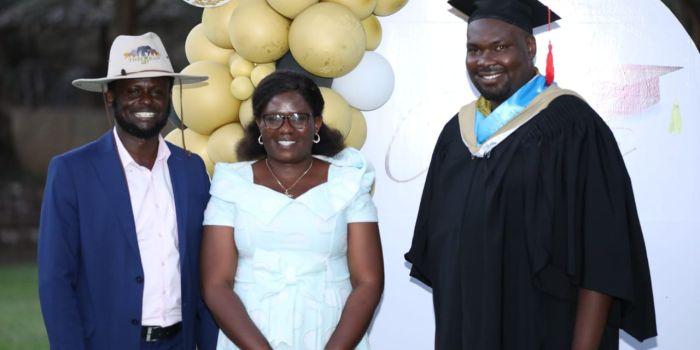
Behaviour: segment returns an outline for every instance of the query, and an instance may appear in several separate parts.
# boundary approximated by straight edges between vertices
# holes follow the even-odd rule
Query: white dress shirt
[[[113,131],[118,151],[127,181],[136,230],[138,244],[144,275],[144,287],[141,325],[147,326],[168,326],[181,321],[181,282],[178,235],[173,190],[167,161],[171,153],[163,138],[159,135],[159,144],[156,160],[151,170],[139,165],[130,155],[117,135],[115,127]]]

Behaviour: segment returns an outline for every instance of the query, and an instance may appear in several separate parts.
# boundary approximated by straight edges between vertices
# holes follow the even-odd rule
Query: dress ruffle
[[[266,187],[254,184],[252,189],[249,185],[253,182],[252,161],[233,163],[216,163],[210,194],[214,197],[236,205],[237,209],[251,214],[264,223],[268,223],[281,211],[293,202],[301,203],[310,209],[314,213],[325,220],[335,215],[346,208],[357,195],[369,192],[374,180],[374,169],[359,151],[351,148],[346,148],[333,157],[328,157],[316,155],[314,157],[332,164],[329,170],[327,182],[316,186],[300,196],[293,199],[281,194],[270,196],[270,192],[276,192]]]

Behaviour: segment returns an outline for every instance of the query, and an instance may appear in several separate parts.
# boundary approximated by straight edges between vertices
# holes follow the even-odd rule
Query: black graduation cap
[[[537,0],[448,0],[448,3],[468,16],[469,16],[469,22],[482,18],[491,18],[501,20],[521,28],[527,32],[532,34],[532,29],[560,19],[559,15],[549,11],[548,7],[544,5]]]

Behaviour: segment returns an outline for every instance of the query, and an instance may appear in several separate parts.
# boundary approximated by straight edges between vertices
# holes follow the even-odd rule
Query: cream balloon
[[[361,21],[362,26],[366,36],[366,50],[372,51],[376,49],[379,45],[381,41],[382,35],[382,29],[381,24],[376,16],[370,14],[370,16]]]
[[[289,48],[288,42],[289,20],[278,13],[263,0],[249,0],[241,3],[232,13],[228,28],[229,37],[234,48],[238,54],[250,61],[258,63],[267,63],[275,61],[284,55]]]
[[[209,156],[214,163],[222,162],[233,163],[237,161],[236,150],[239,141],[243,138],[244,134],[243,129],[239,123],[231,123],[223,126],[214,131],[209,138],[207,149]]]
[[[241,76],[250,77],[251,72],[255,65],[241,56],[234,52],[229,58],[228,63],[230,68],[230,72],[233,77],[237,77]]]
[[[255,66],[251,72],[250,77],[252,82],[255,87],[257,87],[260,81],[275,71],[276,67],[275,63],[268,63],[264,64],[259,64]]]
[[[320,1],[318,0],[267,0],[267,3],[276,11],[286,17],[292,19],[294,18],[305,9],[310,6]]]
[[[330,128],[336,129],[342,134],[344,138],[349,134],[352,124],[351,108],[341,95],[329,88],[321,87],[320,88],[321,93],[324,100],[324,108],[322,114],[324,123]]]
[[[186,39],[185,44],[185,52],[187,59],[190,63],[207,60],[213,61],[224,64],[228,62],[229,57],[235,50],[222,48],[212,43],[204,34],[204,26],[200,23],[191,30]]]
[[[241,125],[245,128],[252,122],[254,121],[254,117],[252,105],[252,97],[242,102],[240,106],[239,113],[239,120]]]
[[[351,10],[355,14],[357,18],[361,20],[366,18],[372,14],[377,4],[377,0],[321,0],[324,2],[330,2],[339,4],[345,6]]]
[[[181,89],[177,83],[172,90],[172,96],[173,108],[182,120],[181,109],[184,114],[184,124],[199,134],[209,135],[212,131],[221,126],[238,120],[238,113],[240,102],[231,95],[230,91],[231,77],[227,66],[213,61],[198,61],[183,69],[182,74],[209,76],[208,80],[198,84],[186,85]],[[181,90],[183,100],[181,104],[180,95]]]
[[[245,76],[240,76],[233,79],[230,89],[233,96],[237,99],[242,101],[246,100],[252,96],[254,89],[253,84],[249,78]]]
[[[365,118],[362,112],[354,108],[351,108],[351,113],[352,123],[350,131],[348,135],[345,139],[345,145],[357,149],[361,149],[365,142],[367,137],[367,126]]]
[[[408,0],[377,0],[377,4],[374,10],[374,14],[378,16],[387,16],[395,13],[405,6]]]
[[[352,106],[358,109],[366,111],[377,109],[387,102],[391,96],[394,88],[394,83],[395,77],[390,63],[381,55],[374,51],[367,51],[358,66],[348,74],[338,78],[334,79],[331,87],[341,95]]]
[[[359,21],[347,7],[338,4],[325,2],[313,5],[298,15],[292,23],[289,32],[289,46],[294,59],[306,70],[316,75],[327,78],[334,78],[348,73],[359,63],[366,46],[366,40],[363,28]]]
[[[239,0],[232,0],[224,5],[213,8],[205,8],[202,13],[202,23],[204,27],[204,33],[211,42],[220,47],[229,49],[233,49],[228,33],[229,20],[233,12],[239,4]]]
[[[181,132],[179,129],[173,130],[165,136],[165,140],[179,147],[184,148],[200,156],[204,162],[207,171],[210,176],[212,175],[214,164],[209,157],[207,151],[207,147],[209,136],[199,134],[193,131],[188,128]],[[184,133],[185,145],[184,147],[182,141],[183,138]]]

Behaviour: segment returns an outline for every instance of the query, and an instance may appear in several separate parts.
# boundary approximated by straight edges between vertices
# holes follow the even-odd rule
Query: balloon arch
[[[345,138],[345,145],[360,149],[366,140],[367,126],[363,111],[375,110],[388,101],[394,89],[394,74],[390,63],[375,50],[381,42],[382,30],[378,16],[388,16],[398,11],[406,4],[405,0],[184,0],[192,5],[203,7],[202,22],[191,30],[185,42],[185,53],[190,64],[181,73],[210,76],[208,81],[197,85],[181,88],[176,85],[172,94],[174,108],[179,117],[185,116],[184,139],[188,149],[202,157],[211,176],[214,162],[236,162],[235,146],[243,138],[243,130],[253,119],[251,96],[259,82],[277,69],[292,69],[311,77],[319,84],[326,105],[323,111],[324,123],[338,130]],[[165,137],[169,141],[182,146],[182,138],[176,129]]]

